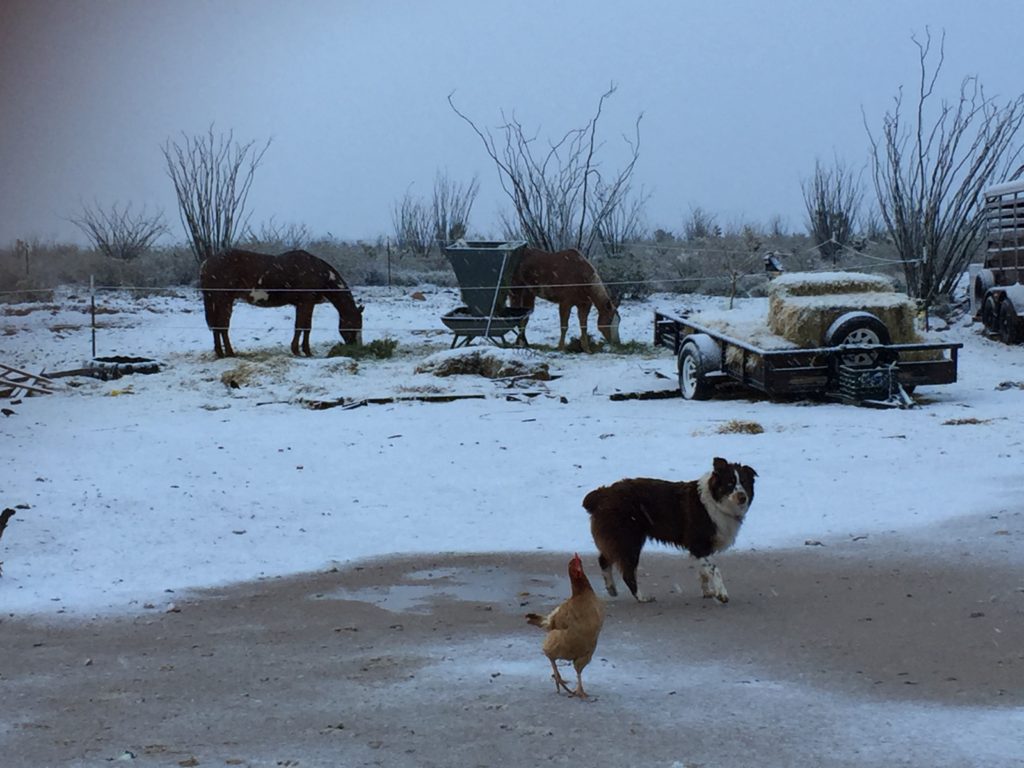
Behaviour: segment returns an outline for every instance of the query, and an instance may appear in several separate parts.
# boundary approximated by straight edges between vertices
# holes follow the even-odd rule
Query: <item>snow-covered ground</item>
[[[1024,480],[1020,426],[1024,408],[1024,345],[1012,349],[983,338],[966,322],[927,338],[964,342],[957,384],[919,389],[922,406],[912,410],[875,410],[831,403],[779,403],[746,396],[697,403],[676,399],[611,401],[610,393],[674,388],[674,362],[667,350],[589,355],[520,350],[505,353],[519,360],[547,362],[555,380],[494,381],[475,376],[439,377],[415,370],[427,357],[447,349],[451,339],[439,317],[459,303],[456,290],[424,287],[416,299],[411,288],[356,288],[366,306],[364,340],[390,337],[400,342],[393,359],[352,361],[322,356],[337,339],[333,309],[318,307],[313,321],[314,358],[298,360],[288,353],[293,312],[237,306],[231,327],[237,358],[216,360],[196,292],[183,287],[173,296],[100,295],[96,354],[154,357],[164,365],[161,373],[114,380],[64,379],[55,395],[26,397],[0,423],[0,507],[19,507],[1,543],[0,611],[78,617],[164,606],[183,589],[316,569],[389,553],[542,550],[593,552],[582,496],[593,487],[635,474],[689,480],[707,471],[714,455],[749,464],[759,471],[757,498],[737,541],[738,548],[779,548],[901,531],[929,540],[942,536],[947,521],[1019,507]],[[93,356],[85,293],[63,290],[53,304],[0,307],[0,361],[32,372],[70,370]],[[651,343],[653,307],[724,307],[724,300],[659,296],[622,306],[622,339]],[[321,410],[303,407],[302,402],[434,395],[482,394],[487,397],[446,402],[405,401]],[[557,338],[557,311],[542,302],[529,325],[531,342],[551,345]],[[738,321],[764,315],[766,300],[747,299],[734,312]],[[732,419],[757,422],[762,434],[721,432]]]

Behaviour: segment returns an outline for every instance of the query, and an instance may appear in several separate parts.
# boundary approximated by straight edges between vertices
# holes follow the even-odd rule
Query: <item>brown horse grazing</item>
[[[292,354],[299,355],[300,346],[305,355],[310,356],[309,338],[314,306],[328,300],[339,312],[339,333],[347,344],[361,344],[363,306],[357,304],[349,287],[333,267],[323,260],[303,250],[292,250],[277,256],[236,249],[232,249],[204,260],[200,270],[200,286],[203,296],[206,322],[213,334],[215,354],[219,357],[235,355],[227,334],[234,303],[237,298],[259,307],[279,307],[290,305],[296,306],[295,330],[291,345]]]
[[[616,305],[592,264],[576,249],[551,252],[526,247],[511,279],[512,285],[509,294],[510,307],[533,309],[536,297],[559,304],[560,326],[559,350],[564,350],[571,310],[575,306],[579,322],[582,348],[587,352],[591,352],[587,330],[587,320],[591,307],[596,307],[598,314],[598,329],[609,343],[619,343],[619,317]],[[520,341],[525,344],[525,320],[521,329]]]

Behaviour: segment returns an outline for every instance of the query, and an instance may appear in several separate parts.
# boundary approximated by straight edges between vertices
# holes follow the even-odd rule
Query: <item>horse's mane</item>
[[[595,269],[594,272],[594,281],[592,282],[590,291],[592,300],[596,306],[600,306],[607,304],[614,306],[614,302],[610,293]]]

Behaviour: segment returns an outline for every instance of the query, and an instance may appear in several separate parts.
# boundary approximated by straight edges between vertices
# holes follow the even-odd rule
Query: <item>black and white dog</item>
[[[695,481],[675,482],[650,478],[630,478],[590,491],[583,500],[583,507],[591,514],[591,531],[599,552],[599,562],[608,593],[613,596],[617,593],[611,566],[618,565],[624,581],[636,599],[641,602],[652,600],[638,592],[636,572],[642,547],[649,539],[688,550],[695,557],[702,560],[700,574],[703,595],[724,603],[729,599],[718,567],[708,559],[711,555],[725,550],[733,544],[754,496],[755,469],[715,457],[712,471]]]

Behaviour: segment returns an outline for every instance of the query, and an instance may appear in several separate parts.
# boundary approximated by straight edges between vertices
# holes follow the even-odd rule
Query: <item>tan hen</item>
[[[588,697],[583,688],[581,674],[593,656],[604,618],[604,608],[602,600],[597,596],[583,570],[580,556],[576,553],[569,563],[568,570],[572,592],[571,596],[551,612],[544,616],[534,613],[526,614],[527,622],[548,631],[541,648],[551,663],[557,691],[563,689],[572,696],[584,699]],[[556,663],[558,659],[571,661],[577,673],[577,687],[572,691],[559,673]]]

